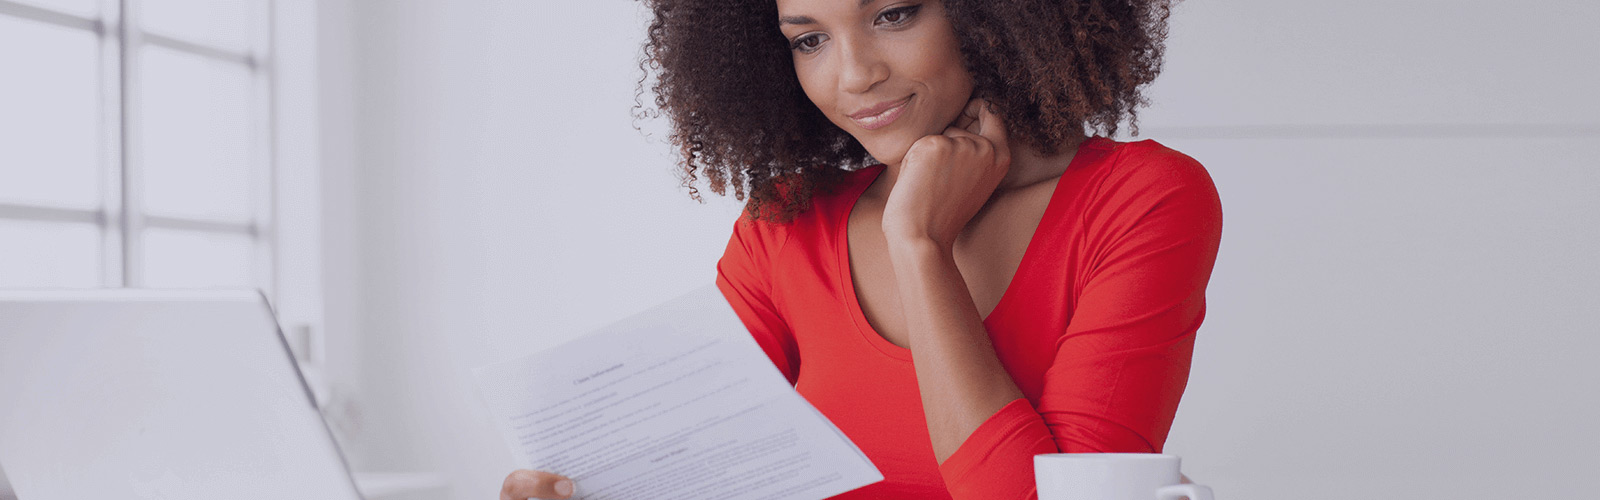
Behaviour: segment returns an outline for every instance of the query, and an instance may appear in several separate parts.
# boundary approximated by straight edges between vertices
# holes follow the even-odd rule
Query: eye
[[[884,20],[891,25],[898,25],[909,21],[921,7],[919,4],[910,6],[892,9],[880,14],[879,18]]]
[[[810,53],[816,50],[817,45],[821,43],[820,37],[824,35],[809,35],[798,38],[791,42],[791,49],[799,51],[803,53]]]
[[[908,23],[920,9],[922,5],[911,5],[885,11],[879,15],[878,19],[883,20],[885,25],[896,27]],[[818,46],[823,40],[824,35],[817,34],[799,37],[791,41],[791,50],[808,54],[816,51]]]

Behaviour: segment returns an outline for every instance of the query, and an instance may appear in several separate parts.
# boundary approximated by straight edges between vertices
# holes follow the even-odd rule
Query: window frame
[[[252,282],[265,293],[320,403],[328,393],[322,371],[321,184],[318,148],[315,36],[317,11],[314,0],[250,0],[249,48],[242,52],[143,30],[138,26],[140,0],[98,0],[98,14],[89,16],[13,0],[0,0],[0,16],[90,32],[98,38],[99,150],[98,160],[100,204],[94,209],[0,201],[0,220],[95,224],[101,233],[99,287],[145,287],[144,230],[150,228],[176,229],[215,234],[249,235],[253,243],[251,270]],[[250,72],[248,169],[251,183],[250,223],[145,214],[140,142],[141,48],[153,46],[246,68]]]

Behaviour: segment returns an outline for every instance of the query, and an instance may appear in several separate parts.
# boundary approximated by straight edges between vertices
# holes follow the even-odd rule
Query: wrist
[[[881,228],[887,244],[891,249],[898,248],[912,248],[926,246],[948,249],[953,247],[953,242],[947,242],[936,236],[928,228],[913,224],[896,223],[890,218],[886,217]]]
[[[948,260],[953,260],[953,250],[951,245],[942,243],[935,239],[924,235],[907,234],[899,235],[893,235],[885,234],[889,258],[896,269],[906,269],[910,266],[920,263],[942,262]]]

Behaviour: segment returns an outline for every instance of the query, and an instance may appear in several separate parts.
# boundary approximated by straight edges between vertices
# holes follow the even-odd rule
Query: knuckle
[[[947,141],[941,136],[935,136],[929,135],[916,140],[908,151],[907,156],[917,156],[915,157],[930,156],[935,157],[944,155],[948,149]]]

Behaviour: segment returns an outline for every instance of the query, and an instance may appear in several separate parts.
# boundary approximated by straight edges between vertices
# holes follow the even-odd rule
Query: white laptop
[[[77,291],[0,291],[0,466],[19,500],[77,500],[93,498],[166,499],[361,499],[347,467],[296,366],[262,294],[252,291],[165,291],[108,289]]]

